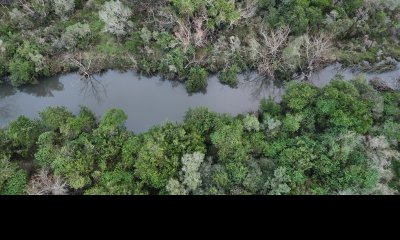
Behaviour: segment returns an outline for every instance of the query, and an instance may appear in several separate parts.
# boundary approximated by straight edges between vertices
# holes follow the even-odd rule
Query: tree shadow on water
[[[22,92],[38,97],[52,97],[54,96],[53,92],[56,91],[63,91],[64,89],[64,84],[60,82],[59,75],[58,77],[54,77],[41,80],[40,80],[38,84],[30,85],[21,87],[19,90]]]
[[[250,90],[252,99],[254,101],[259,101],[263,99],[263,98],[267,98],[271,97],[277,101],[280,101],[285,91],[284,83],[281,81],[271,79],[261,75],[255,74],[246,74],[243,80],[239,82],[240,87],[246,89]]]
[[[96,103],[100,103],[107,97],[107,93],[105,85],[100,81],[93,76],[91,76],[87,78],[83,77],[79,80],[79,82],[81,86],[80,92],[86,99],[86,97],[93,98],[98,102]]]
[[[13,113],[12,115],[14,109],[11,103],[2,103],[4,104],[0,104],[0,120],[5,119],[9,119],[13,117]]]

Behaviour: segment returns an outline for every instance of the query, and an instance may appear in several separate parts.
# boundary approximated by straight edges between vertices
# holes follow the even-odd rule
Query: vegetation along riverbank
[[[218,73],[221,82],[236,88],[238,73],[251,68],[268,77],[289,80],[295,75],[307,79],[311,72],[332,61],[338,61],[347,65],[363,67],[368,70],[384,71],[393,68],[393,59],[400,59],[399,37],[400,33],[400,5],[398,1],[388,0],[345,0],[341,1],[323,0],[286,1],[264,0],[155,0],[151,1],[131,0],[115,1],[93,0],[22,0],[18,1],[4,1],[0,6],[0,75],[3,82],[8,81],[14,86],[36,83],[40,77],[78,70],[85,75],[108,69],[135,69],[144,74],[160,74],[169,79],[185,81],[189,92],[202,91],[207,88],[207,76],[211,73]]]

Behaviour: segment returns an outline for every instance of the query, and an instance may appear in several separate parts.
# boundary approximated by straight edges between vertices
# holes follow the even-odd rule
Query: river
[[[257,110],[261,99],[271,97],[279,102],[285,91],[284,85],[261,78],[254,73],[241,75],[239,87],[234,89],[220,84],[216,76],[209,77],[206,93],[187,94],[184,84],[171,81],[163,80],[159,77],[143,77],[132,71],[122,72],[110,70],[89,80],[83,79],[76,73],[72,73],[41,80],[39,84],[16,89],[5,85],[0,86],[0,126],[4,127],[7,123],[20,115],[24,115],[33,118],[38,117],[38,113],[48,106],[65,106],[75,114],[79,112],[79,106],[84,105],[94,111],[97,116],[101,116],[110,108],[121,108],[128,114],[127,127],[136,133],[146,131],[153,126],[168,121],[181,121],[188,108],[204,106],[213,111],[235,115],[241,113]],[[337,73],[341,73],[347,80],[356,75],[349,70],[342,69],[339,64],[334,64],[315,73],[310,80],[314,85],[321,87],[327,84]],[[380,74],[367,74],[368,79],[378,76],[393,87],[396,83],[395,79],[400,76],[400,65],[397,70]]]

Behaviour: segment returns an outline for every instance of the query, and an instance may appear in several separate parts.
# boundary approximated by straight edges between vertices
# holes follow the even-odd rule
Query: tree
[[[201,177],[199,171],[200,166],[201,164],[204,160],[205,155],[200,152],[196,152],[192,154],[187,154],[183,155],[181,160],[182,162],[182,170],[181,175],[182,183],[186,186],[187,190],[192,192],[196,190],[201,184]]]
[[[67,188],[66,184],[63,182],[62,178],[55,176],[47,169],[41,169],[37,174],[32,177],[29,183],[28,193],[31,195],[66,195],[68,191]]]
[[[75,6],[75,0],[55,0],[53,1],[55,13],[60,17],[63,19],[66,19],[69,14],[74,10]]]
[[[243,120],[244,128],[245,130],[250,132],[251,131],[259,131],[260,129],[260,124],[256,116],[248,114]]]
[[[156,127],[152,129],[147,133],[143,135],[140,149],[138,151],[135,163],[135,172],[140,179],[150,186],[156,189],[164,189],[170,178],[177,178],[181,165],[180,159],[186,152],[204,152],[204,141],[198,133],[186,131],[184,127],[169,123],[168,123],[161,127]]]
[[[201,68],[194,68],[190,70],[188,81],[187,79],[186,84],[186,88],[189,93],[204,91],[206,91],[206,90],[208,83],[207,84],[208,78],[208,73],[205,69]]]
[[[20,169],[16,163],[12,163],[6,158],[0,156],[0,195],[20,195],[25,194],[26,189],[27,185],[27,174],[24,170]]]
[[[15,152],[17,152],[24,157],[28,157],[32,152],[37,140],[40,135],[44,130],[42,123],[36,120],[31,120],[24,116],[20,116],[15,120],[10,123],[7,133],[9,137],[12,142],[12,146],[16,149]]]
[[[46,75],[48,71],[48,67],[45,60],[44,56],[39,52],[39,48],[34,44],[28,41],[24,41],[22,45],[18,47],[14,56],[9,65],[9,71],[11,74],[11,84],[14,86],[18,86],[34,82],[37,80],[36,78],[42,75]]]
[[[244,131],[243,130],[243,126],[241,122],[236,120],[233,124],[225,125],[218,129],[213,133],[211,135],[211,141],[214,146],[218,149],[218,160],[221,162],[225,162],[231,160],[239,161],[243,161],[247,160],[248,156],[248,152],[249,150],[247,145],[243,138]]]
[[[360,133],[366,133],[371,127],[373,122],[371,110],[368,106],[360,97],[359,93],[352,83],[344,81],[333,80],[328,86],[324,87],[316,103],[317,108],[318,122],[320,126],[331,128],[343,128],[356,131]]]
[[[102,9],[99,13],[100,19],[104,21],[106,25],[104,31],[108,32],[115,35],[119,38],[125,36],[127,33],[128,27],[132,26],[132,22],[128,20],[132,16],[132,11],[121,3],[119,0],[106,1]]]
[[[47,127],[51,130],[58,130],[62,127],[61,126],[65,125],[68,119],[74,116],[73,115],[73,114],[66,109],[66,107],[47,107],[46,109],[39,113],[39,115],[46,126]]]

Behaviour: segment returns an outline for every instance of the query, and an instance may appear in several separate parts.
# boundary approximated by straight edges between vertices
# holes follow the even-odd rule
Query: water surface
[[[85,105],[95,112],[97,116],[101,116],[110,108],[122,108],[128,115],[127,128],[137,133],[145,131],[155,125],[168,121],[181,121],[188,108],[204,106],[213,111],[235,115],[240,113],[253,111],[257,110],[261,99],[271,97],[279,103],[285,91],[285,85],[262,78],[254,73],[245,74],[240,76],[240,83],[238,88],[232,88],[220,84],[216,76],[210,77],[206,93],[198,93],[190,95],[186,91],[184,84],[163,80],[159,77],[143,77],[132,71],[125,72],[109,71],[103,74],[94,76],[91,80],[82,79],[78,74],[73,73],[41,80],[39,84],[16,89],[9,86],[0,86],[0,126],[4,126],[10,121],[21,115],[34,118],[38,117],[38,113],[48,106],[65,106],[76,115],[79,111],[79,105]],[[310,80],[316,86],[323,87],[337,74],[341,74],[347,79],[351,79],[354,75],[358,74],[342,68],[339,64],[334,64],[315,73]],[[397,70],[380,74],[367,74],[367,78],[380,77],[392,87],[397,87],[397,80],[400,76],[400,64]]]

